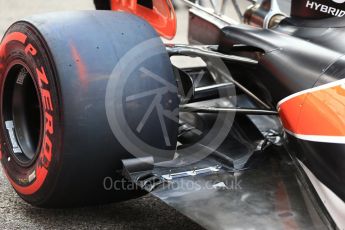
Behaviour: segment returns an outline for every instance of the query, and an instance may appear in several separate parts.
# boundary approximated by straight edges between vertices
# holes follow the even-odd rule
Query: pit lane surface
[[[198,225],[194,223],[157,199],[149,195],[135,200],[103,206],[91,207],[76,209],[54,210],[48,210],[32,207],[20,199],[8,183],[1,168],[0,170],[0,229],[85,229],[89,228],[96,229],[202,229]],[[29,15],[53,11],[70,10],[88,10],[93,9],[93,5],[92,0],[51,0],[47,1],[41,0],[32,0],[28,1],[22,0],[0,0],[0,37],[2,37],[6,30],[13,22]],[[186,40],[181,37],[180,42]]]

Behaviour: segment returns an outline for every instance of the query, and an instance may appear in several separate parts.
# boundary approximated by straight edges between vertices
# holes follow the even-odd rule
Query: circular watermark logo
[[[160,38],[152,38],[141,43],[129,50],[118,62],[111,73],[106,90],[105,105],[108,122],[115,137],[127,151],[137,158],[152,156],[156,165],[171,167],[187,165],[200,161],[216,150],[226,139],[231,129],[235,113],[221,113],[210,115],[184,112],[179,109],[180,100],[178,79],[175,79],[167,52]],[[195,85],[201,82],[209,82],[218,83],[228,81],[231,76],[226,66],[222,60],[217,58],[206,59],[207,67],[193,73]],[[236,104],[235,88],[219,91],[219,97],[226,100],[218,101],[197,102],[194,106],[205,106],[211,103],[216,106],[227,106]],[[181,143],[180,138],[187,132],[195,140],[191,143]],[[193,93],[195,89],[191,88],[187,95]],[[205,74],[210,72],[213,74]]]

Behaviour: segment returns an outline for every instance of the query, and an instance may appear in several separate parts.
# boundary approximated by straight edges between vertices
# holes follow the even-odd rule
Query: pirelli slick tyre
[[[144,52],[138,56],[149,56],[140,62],[136,57],[124,66],[138,66],[134,69],[143,68],[163,77],[165,81],[175,84],[172,68],[164,47],[156,33],[147,23],[133,15],[122,13],[91,11],[48,14],[29,18],[15,23],[10,27],[4,36],[0,48],[0,111],[1,115],[0,130],[0,156],[4,171],[16,192],[26,201],[34,205],[44,207],[59,207],[95,204],[127,199],[138,195],[138,191],[133,191],[133,186],[128,188],[123,184],[111,187],[115,180],[121,180],[121,159],[134,158],[123,145],[111,128],[105,102],[109,80],[114,75],[113,71],[127,53],[133,49]],[[142,92],[155,86],[139,76],[134,72],[129,74],[132,79],[125,87],[124,96],[128,93]],[[142,133],[155,146],[161,146],[165,141],[154,117],[145,124],[150,130]],[[137,121],[147,103],[143,102],[135,107],[129,107],[124,113],[129,121]],[[176,144],[177,125],[167,121],[166,129],[171,137],[172,146]],[[175,110],[178,106],[178,99],[176,94],[170,94],[164,100],[168,100]],[[150,52],[144,49],[147,40],[154,40],[155,46],[150,47]],[[126,78],[117,72],[115,78]],[[149,55],[151,51],[156,55]]]

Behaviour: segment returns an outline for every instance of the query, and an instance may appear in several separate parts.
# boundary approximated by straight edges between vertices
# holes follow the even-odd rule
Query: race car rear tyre
[[[94,11],[55,13],[36,16],[14,23],[5,34],[0,47],[0,111],[1,115],[0,128],[0,158],[6,175],[16,192],[26,201],[34,205],[44,207],[63,207],[104,203],[127,199],[138,195],[138,191],[123,181],[120,173],[122,169],[121,160],[133,157],[112,129],[105,102],[111,77],[122,79],[128,77],[130,83],[111,90],[124,92],[123,97],[116,101],[123,101],[125,118],[130,122],[139,121],[151,98],[146,98],[133,106],[128,106],[123,98],[136,92],[143,92],[158,86],[147,78],[138,76],[137,69],[144,69],[162,77],[164,81],[176,85],[170,61],[163,44],[153,29],[144,21],[131,14]],[[166,127],[171,145],[164,147],[165,142],[157,117],[153,116],[146,121],[142,138],[155,146],[161,146],[171,152],[176,144],[177,124],[166,119]],[[177,94],[171,93],[162,99],[168,101],[172,111],[179,107]],[[127,76],[117,71],[113,72],[114,68],[119,66],[124,69],[121,63],[126,67],[132,66],[132,72]],[[133,48],[138,55],[127,60],[127,65],[123,59]],[[151,41],[156,45],[147,50],[144,42]],[[141,62],[137,57],[145,57]]]

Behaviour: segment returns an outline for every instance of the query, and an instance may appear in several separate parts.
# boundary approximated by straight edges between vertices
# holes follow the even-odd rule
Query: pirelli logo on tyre
[[[44,124],[45,133],[43,141],[43,145],[42,152],[40,155],[42,164],[47,168],[48,168],[51,161],[52,153],[52,143],[49,137],[51,135],[53,135],[54,131],[53,124],[54,124],[53,120],[53,116],[51,114],[54,110],[52,102],[51,97],[50,91],[44,88],[45,87],[49,86],[49,82],[45,73],[45,71],[43,67],[40,68],[36,68],[36,71],[38,80],[40,87],[40,91],[41,95],[42,103],[44,110],[45,126]]]
[[[6,124],[5,135],[9,141],[5,144],[7,148],[3,147],[1,153],[2,162],[4,166],[6,175],[14,188],[23,195],[31,195],[40,190],[45,181],[52,158],[52,153],[54,148],[52,142],[52,137],[54,133],[54,106],[51,95],[50,88],[50,83],[47,77],[45,66],[40,62],[41,55],[36,47],[34,42],[30,42],[27,35],[21,32],[11,32],[6,35],[1,43],[0,50],[1,61],[5,60],[15,63],[7,65],[9,69],[17,65],[27,66],[26,60],[31,60],[30,68],[31,74],[23,67],[14,83],[16,85],[22,86],[27,78],[31,78],[35,85],[38,85],[36,93],[40,104],[41,123],[40,130],[41,134],[37,146],[37,160],[34,159],[32,165],[28,166],[26,170],[19,173],[12,169],[17,167],[15,161],[15,154],[24,153],[24,149],[19,143],[18,135],[15,131],[14,123],[11,119],[3,121]],[[12,60],[11,55],[13,49],[12,45],[16,45],[17,51],[24,55],[23,60],[19,58]],[[2,86],[6,84],[7,72],[3,69],[1,69]],[[3,100],[8,100],[8,98],[3,98]],[[7,48],[11,46],[11,49]]]

